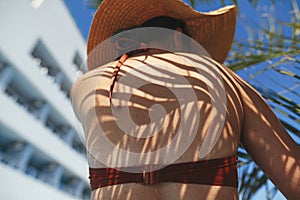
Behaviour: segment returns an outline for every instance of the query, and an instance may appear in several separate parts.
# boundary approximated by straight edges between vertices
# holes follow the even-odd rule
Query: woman
[[[237,182],[237,149],[240,142],[252,158],[287,198],[294,199],[300,196],[300,181],[299,146],[292,140],[267,104],[255,90],[222,64],[226,57],[232,43],[235,27],[236,8],[232,6],[226,7],[210,13],[199,13],[179,0],[146,0],[142,1],[132,0],[104,0],[95,14],[88,41],[88,65],[89,71],[74,84],[72,90],[72,101],[74,110],[84,129],[91,177],[92,199],[238,199]]]

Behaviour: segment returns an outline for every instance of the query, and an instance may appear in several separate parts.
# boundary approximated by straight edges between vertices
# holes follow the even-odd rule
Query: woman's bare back
[[[244,100],[247,96],[242,87],[243,83],[237,76],[224,66],[214,62],[210,58],[187,54],[164,53],[130,58],[121,66],[111,101],[108,96],[113,69],[116,63],[101,67],[91,71],[84,75],[73,87],[76,98],[73,103],[77,116],[84,125],[90,167],[94,168],[109,167],[134,167],[149,164],[163,165],[228,157],[237,153],[237,149],[243,132],[247,132],[243,126],[245,117],[245,109]],[[93,191],[93,199],[209,199],[238,199],[237,188],[224,186],[216,186],[196,184],[186,184],[166,182],[153,185],[145,185],[137,183],[131,183],[108,186]],[[130,119],[136,125],[143,128],[126,128],[126,121]],[[132,159],[131,153],[140,155],[139,159]],[[111,143],[114,149],[110,149],[105,143]],[[178,131],[182,136],[176,138]],[[151,125],[150,129],[144,128]],[[127,151],[130,154],[122,154]],[[113,154],[117,150],[117,154]],[[113,158],[117,155],[117,159]]]

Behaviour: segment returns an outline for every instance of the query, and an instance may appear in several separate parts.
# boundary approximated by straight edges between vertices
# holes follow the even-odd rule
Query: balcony
[[[0,125],[3,124],[2,126],[9,130],[12,136],[33,145],[37,150],[48,156],[57,163],[60,163],[62,166],[78,176],[80,178],[88,183],[87,179],[88,175],[87,169],[88,169],[86,157],[74,150],[70,144],[68,144],[55,134],[50,128],[46,126],[39,120],[32,115],[29,111],[24,109],[22,105],[17,104],[15,100],[4,93],[0,93],[0,103],[2,107],[0,115]]]

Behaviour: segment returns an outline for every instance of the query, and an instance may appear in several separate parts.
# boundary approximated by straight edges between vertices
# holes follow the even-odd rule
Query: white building
[[[0,7],[0,146],[0,199],[7,200],[47,200],[89,199],[90,194],[88,176],[88,169],[85,150],[76,132],[77,128],[71,106],[69,96],[70,89],[79,71],[79,66],[85,58],[86,44],[66,6],[63,0],[0,0]]]

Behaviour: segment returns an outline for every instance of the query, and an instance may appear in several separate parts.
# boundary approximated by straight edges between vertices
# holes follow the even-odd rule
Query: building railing
[[[37,119],[41,121],[46,127],[50,129],[52,133],[58,136],[76,151],[84,156],[86,156],[86,152],[84,146],[79,144],[74,140],[76,132],[75,130],[71,130],[71,131],[72,132],[68,134],[73,134],[73,138],[71,135],[66,135],[66,133],[60,132],[59,131],[59,127],[64,125],[59,125],[54,123],[48,118],[50,110],[51,109],[48,103],[44,100],[34,100],[26,99],[26,97],[22,96],[18,90],[18,89],[9,83],[5,86],[4,92],[9,96],[18,104],[24,109]],[[63,126],[69,127],[71,127],[70,126],[66,124]],[[1,72],[0,75],[1,77]]]
[[[86,182],[74,175],[58,163],[54,163],[49,158],[41,157],[41,154],[37,154],[38,150],[31,145],[23,141],[7,141],[7,138],[2,138],[6,133],[0,135],[0,163],[4,164],[24,173],[26,175],[49,185],[81,199],[90,199],[90,190]],[[42,99],[32,99],[28,98],[20,88],[13,84],[13,80],[16,78],[14,68],[7,64],[1,64],[0,73],[0,93],[6,94],[11,99],[34,118],[48,128],[52,133],[58,137],[74,150],[79,153],[86,159],[86,154],[84,146],[80,142],[78,137],[76,137],[76,131],[68,124],[57,124],[49,118],[51,108],[50,104],[46,101]],[[67,180],[71,179],[76,180],[76,184],[69,185]],[[57,166],[50,169],[49,164]]]
[[[43,161],[41,164],[40,162],[46,158],[39,158],[38,155],[34,155],[34,151],[35,152],[32,146],[23,142],[18,141],[14,141],[4,145],[0,145],[0,162],[9,166],[17,170],[22,171],[26,175],[42,182],[50,186],[74,196],[81,199],[90,199],[90,191],[89,187],[85,182],[74,175],[70,175],[71,173],[66,171],[63,167],[56,163],[51,163],[51,161]],[[32,150],[28,155],[28,147],[32,148]],[[27,158],[27,162],[24,166],[24,157]],[[16,147],[16,144],[20,146]],[[27,156],[23,156],[26,154],[27,152]],[[69,181],[73,179],[75,181]]]

